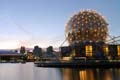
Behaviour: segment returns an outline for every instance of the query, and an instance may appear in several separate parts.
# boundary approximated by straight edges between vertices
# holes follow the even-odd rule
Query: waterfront
[[[0,80],[78,80],[78,75],[80,79],[81,80],[120,80],[120,69],[88,69],[80,70],[78,73],[78,69],[74,70],[76,69],[67,69],[51,68],[47,68],[35,67],[33,63],[28,63],[24,64],[18,63],[20,64],[15,63],[17,64],[5,63],[1,63],[0,66]]]

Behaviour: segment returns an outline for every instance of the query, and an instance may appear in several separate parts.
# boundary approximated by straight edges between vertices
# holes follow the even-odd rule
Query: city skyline
[[[0,0],[0,28],[1,26],[0,33],[1,33],[0,36],[1,37],[0,42],[0,49],[19,48],[20,46],[33,47],[36,45],[38,45],[41,47],[49,47],[47,46],[59,47],[61,44],[65,39],[65,25],[70,18],[70,17],[81,10],[86,9],[91,9],[95,10],[99,13],[106,17],[106,21],[108,22],[109,26],[109,32],[111,36],[116,36],[120,35],[119,26],[120,26],[119,21],[120,18],[119,13],[120,15],[119,5],[120,1],[106,0],[108,1],[99,1],[95,0],[91,1],[84,0],[74,1],[70,1],[68,0],[64,1],[50,0],[52,1],[46,0],[10,0],[12,1],[6,0]]]

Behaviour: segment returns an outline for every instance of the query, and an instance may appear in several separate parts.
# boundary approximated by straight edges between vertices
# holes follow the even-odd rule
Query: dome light
[[[104,17],[98,13],[94,10],[83,10],[81,11],[73,16],[74,17],[71,17],[66,26],[66,34],[71,33],[69,32],[73,33],[72,36],[68,36],[68,38],[67,38],[69,43],[72,44],[77,42],[75,41],[81,42],[90,41],[94,42],[92,41],[96,42],[101,41],[105,42],[107,38],[107,34],[105,33],[108,33],[108,25]]]

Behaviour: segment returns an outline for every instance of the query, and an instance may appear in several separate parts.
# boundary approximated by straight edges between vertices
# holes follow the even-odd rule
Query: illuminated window
[[[92,56],[92,46],[91,45],[87,45],[86,48],[86,56]]]
[[[117,48],[118,52],[118,56],[120,56],[120,45],[118,45]]]
[[[101,29],[101,32],[105,31],[103,30],[105,29]]]
[[[109,52],[108,46],[104,46],[103,49],[104,47],[104,51],[107,56]]]

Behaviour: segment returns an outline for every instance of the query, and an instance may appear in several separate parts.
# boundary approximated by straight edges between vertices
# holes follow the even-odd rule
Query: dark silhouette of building
[[[0,50],[0,60],[4,60],[8,61],[13,60],[24,60],[25,58],[25,56],[24,55],[17,52],[12,51],[8,50]]]
[[[25,54],[26,50],[24,46],[21,46],[20,51],[21,54]]]
[[[33,55],[37,57],[41,57],[42,55],[42,48],[38,47],[40,46],[35,46],[33,51]]]
[[[53,52],[53,48],[54,47],[50,46],[46,49],[47,53],[52,54]]]

